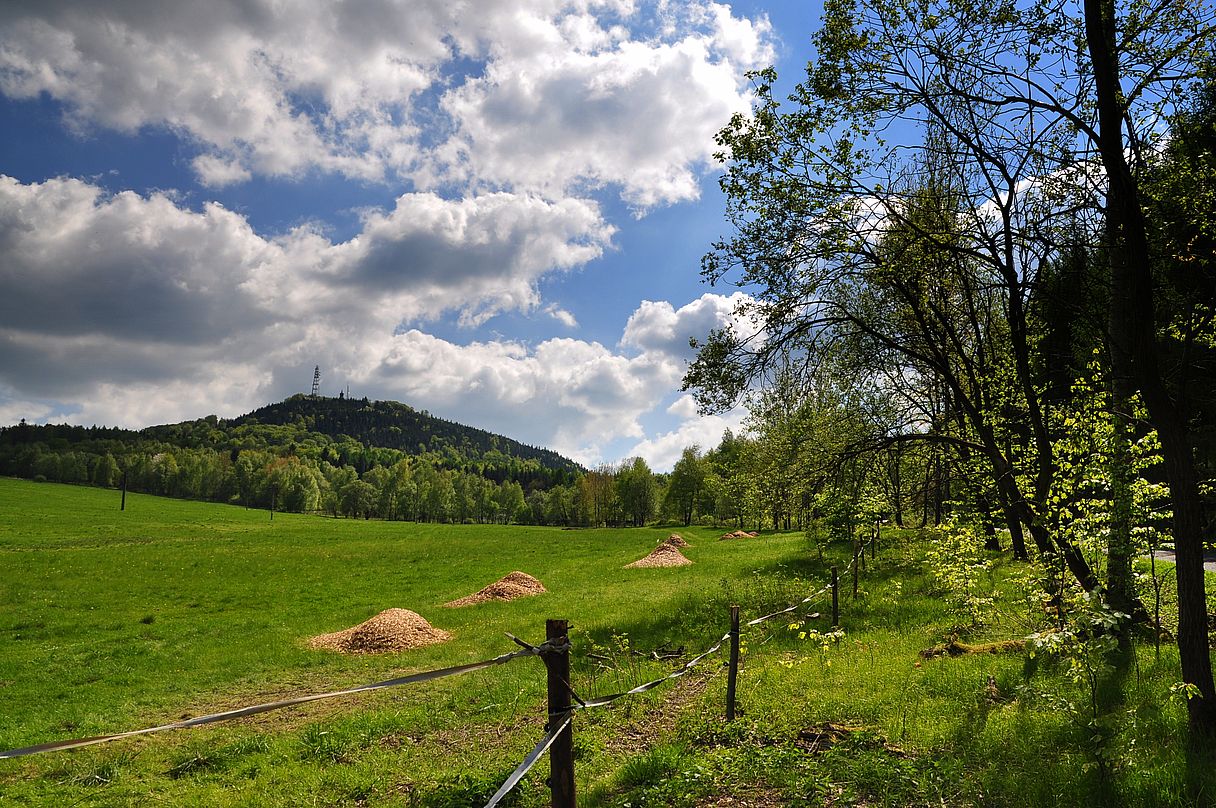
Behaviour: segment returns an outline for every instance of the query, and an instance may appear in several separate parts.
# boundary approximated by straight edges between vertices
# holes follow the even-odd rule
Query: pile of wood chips
[[[722,535],[719,540],[725,540],[751,538],[758,537],[759,534],[755,532],[748,532],[741,530],[737,530]]]
[[[679,548],[690,546],[689,542],[683,538],[680,534],[673,533],[661,543]]]
[[[625,565],[626,569],[682,566],[694,563],[681,553],[678,547],[665,542],[656,547],[649,555],[635,562]]]
[[[513,571],[501,579],[470,595],[443,604],[448,607],[460,607],[478,604],[488,601],[510,601],[518,598],[540,594],[548,591],[537,578],[520,571]]]
[[[409,609],[390,608],[356,626],[338,632],[316,636],[310,639],[309,644],[311,648],[331,650],[351,654],[374,654],[401,651],[447,641],[451,636],[448,632],[435,628],[424,618]]]

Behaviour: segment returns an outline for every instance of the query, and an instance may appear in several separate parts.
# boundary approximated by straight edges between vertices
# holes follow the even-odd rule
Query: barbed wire
[[[164,731],[189,728],[236,719],[311,702],[377,690],[425,682],[475,671],[499,665],[521,658],[540,655],[554,648],[547,643],[535,647],[509,634],[513,641],[523,647],[519,650],[481,661],[416,673],[346,689],[302,696],[254,705],[147,728],[111,734],[44,743],[0,752],[0,759],[8,759],[45,752],[75,749],[116,740]]]

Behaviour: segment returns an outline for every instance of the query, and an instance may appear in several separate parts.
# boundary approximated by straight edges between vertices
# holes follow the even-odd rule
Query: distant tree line
[[[412,455],[397,449],[366,445],[345,434],[337,438],[304,429],[303,425],[225,422],[212,417],[139,431],[94,427],[20,424],[0,429],[0,474],[41,480],[117,488],[125,481],[131,491],[285,511],[322,513],[334,516],[434,522],[513,523],[569,527],[640,526],[656,522],[803,527],[811,516],[794,487],[777,479],[784,473],[765,436],[736,437],[728,430],[719,446],[703,454],[697,445],[686,448],[670,474],[655,474],[641,457],[580,471],[543,467],[537,459],[524,459],[492,449],[477,457],[462,456],[451,444]]]
[[[132,491],[301,512],[428,521],[510,522],[526,518],[525,494],[573,484],[581,468],[552,451],[530,447],[507,438],[432,417],[395,402],[295,397],[234,420],[207,418],[135,431],[100,427],[20,424],[0,429],[0,473],[34,479],[115,487],[125,482]],[[393,447],[370,443],[371,438],[391,441]]]

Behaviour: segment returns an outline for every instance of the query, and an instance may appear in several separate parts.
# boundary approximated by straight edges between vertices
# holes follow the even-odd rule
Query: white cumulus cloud
[[[0,306],[0,410],[33,420],[51,414],[45,400],[59,401],[75,423],[139,426],[214,413],[231,416],[302,388],[317,362],[329,377],[349,381],[359,395],[402,400],[452,418],[557,449],[590,464],[605,459],[608,445],[625,438],[639,441],[636,451],[662,465],[665,453],[645,440],[642,418],[658,409],[680,383],[687,361],[686,339],[727,323],[736,299],[708,294],[678,309],[665,302],[645,302],[628,318],[619,348],[572,338],[549,339],[532,346],[508,339],[460,344],[398,324],[441,309],[480,312],[488,307],[527,309],[535,305],[534,280],[594,258],[611,232],[592,207],[503,194],[449,202],[428,194],[404,196],[392,211],[368,214],[361,234],[337,245],[305,228],[270,240],[255,233],[243,216],[213,203],[193,212],[163,195],[108,194],[85,182],[65,178],[31,184],[0,176]],[[668,411],[681,419],[680,438],[722,431],[678,402]],[[551,305],[548,313],[560,320],[567,313]]]
[[[526,191],[557,197],[574,188],[616,183],[630,202],[641,207],[695,197],[697,168],[709,158],[713,134],[733,111],[747,108],[745,70],[769,63],[774,53],[768,20],[736,18],[727,5],[691,1],[677,21],[629,3],[546,0],[380,0],[337,4],[323,0],[215,0],[205,3],[47,0],[39,3],[0,3],[0,91],[12,98],[34,98],[43,92],[65,103],[71,124],[83,130],[97,126],[134,134],[146,127],[166,127],[198,145],[201,153],[192,163],[202,184],[216,188],[260,175],[299,177],[313,169],[363,180],[405,179],[422,189],[459,182],[467,188]]]

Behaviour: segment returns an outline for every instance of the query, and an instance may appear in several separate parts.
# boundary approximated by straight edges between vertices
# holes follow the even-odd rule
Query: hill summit
[[[551,450],[528,445],[501,435],[441,418],[399,402],[297,394],[277,403],[267,405],[237,418],[222,422],[233,427],[252,425],[292,426],[305,431],[325,435],[335,440],[347,437],[366,446],[394,449],[413,455],[431,453],[445,457],[450,465],[502,455],[524,460],[534,460],[547,469],[575,472],[582,470],[577,463]]]

